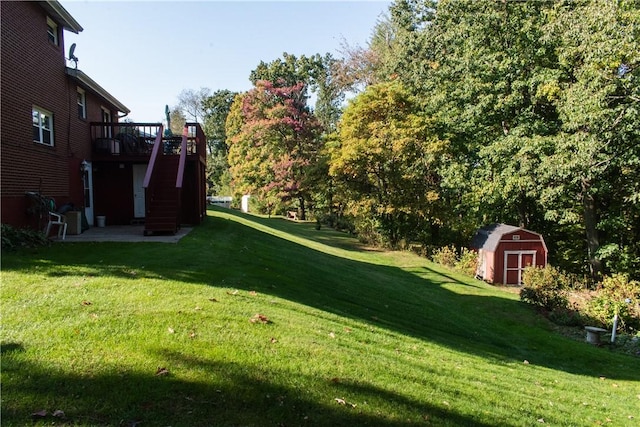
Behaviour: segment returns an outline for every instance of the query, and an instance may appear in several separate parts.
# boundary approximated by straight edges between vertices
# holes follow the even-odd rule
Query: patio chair
[[[49,219],[45,233],[48,238],[52,225],[58,225],[58,237],[65,241],[65,239],[68,225],[65,217],[61,214],[49,211]]]

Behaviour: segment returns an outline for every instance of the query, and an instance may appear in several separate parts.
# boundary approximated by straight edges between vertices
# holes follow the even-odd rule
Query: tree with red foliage
[[[241,104],[232,109],[228,123],[240,123],[229,135],[229,163],[235,187],[243,193],[255,193],[266,205],[283,204],[296,199],[299,204],[301,220],[305,218],[306,206],[313,184],[310,180],[308,172],[317,162],[321,143],[320,139],[321,127],[317,119],[307,108],[303,82],[292,86],[281,86],[268,81],[257,81],[256,86],[241,98]]]

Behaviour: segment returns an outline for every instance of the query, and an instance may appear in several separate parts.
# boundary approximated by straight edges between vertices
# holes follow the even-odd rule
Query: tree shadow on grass
[[[527,361],[553,369],[588,376],[640,380],[640,370],[618,368],[630,363],[630,356],[609,353],[554,334],[544,322],[519,301],[498,296],[482,283],[472,285],[454,275],[435,270],[424,260],[409,268],[401,268],[362,261],[361,248],[351,240],[345,247],[348,253],[343,256],[323,252],[322,248],[305,246],[300,239],[293,241],[283,238],[279,232],[296,232],[296,228],[304,229],[306,235],[313,236],[312,225],[255,217],[232,212],[208,218],[203,225],[195,229],[177,245],[145,244],[126,244],[66,245],[60,251],[48,250],[42,260],[34,259],[34,263],[57,264],[54,275],[64,275],[65,267],[71,275],[85,270],[93,274],[134,280],[142,278],[162,278],[195,284],[260,292],[399,333],[493,360],[499,363]],[[316,242],[327,243],[327,232],[323,238],[316,238]],[[350,253],[359,259],[349,258]]]
[[[182,366],[202,373],[202,380],[188,380],[180,377],[179,368],[162,375],[152,372],[129,372],[115,368],[111,374],[86,375],[60,371],[54,372],[12,356],[10,349],[3,358],[3,384],[2,417],[4,426],[43,425],[142,426],[262,426],[266,425],[289,426],[372,426],[388,427],[420,425],[444,425],[489,426],[469,417],[366,384],[351,382],[332,382],[326,379],[308,379],[297,373],[296,378],[305,383],[316,382],[328,395],[321,397],[290,386],[266,380],[246,366],[228,362],[204,360],[170,351],[156,350],[164,358],[173,360],[173,366]],[[377,402],[392,402],[396,413],[378,412],[368,407],[375,406]],[[366,397],[367,401],[355,403],[335,397],[353,394]],[[64,412],[64,417],[55,417],[51,414],[58,409]],[[48,411],[46,416],[32,416],[43,410]],[[406,419],[406,413],[416,414],[413,419]],[[18,344],[12,350],[20,349]]]

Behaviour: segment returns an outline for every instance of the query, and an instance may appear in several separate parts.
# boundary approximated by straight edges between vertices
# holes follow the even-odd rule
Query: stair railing
[[[162,145],[163,125],[160,125],[156,137],[146,172],[144,181],[143,186],[145,189],[149,187],[155,166],[157,160],[160,153],[160,148]]]
[[[188,128],[185,124],[183,131],[181,143],[179,163],[178,168],[178,172],[176,178],[176,188],[182,188],[187,154],[187,148]]]

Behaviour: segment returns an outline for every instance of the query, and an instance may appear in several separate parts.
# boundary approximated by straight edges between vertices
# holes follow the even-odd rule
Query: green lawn
[[[513,294],[457,274],[410,253],[367,250],[347,235],[301,223],[211,209],[207,220],[176,245],[157,243],[65,243],[27,253],[2,254],[2,425],[221,426],[403,426],[407,425],[526,426],[545,424],[557,426],[636,426],[640,419],[640,359],[564,338]],[[43,410],[50,415],[32,420],[32,414]],[[64,418],[51,415],[56,409],[64,412]]]

